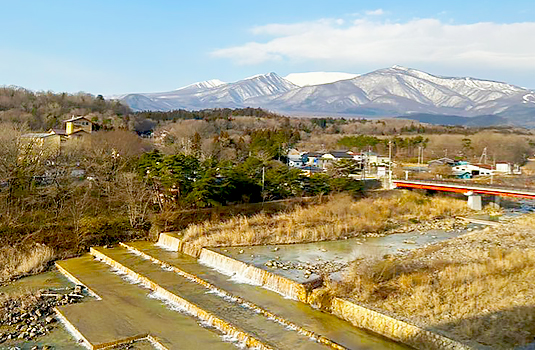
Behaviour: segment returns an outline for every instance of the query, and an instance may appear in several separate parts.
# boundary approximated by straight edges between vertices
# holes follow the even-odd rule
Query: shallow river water
[[[229,256],[264,269],[268,269],[263,265],[269,260],[275,259],[285,262],[312,263],[331,261],[337,263],[346,263],[358,258],[397,253],[436,243],[456,237],[466,231],[457,230],[452,232],[437,231],[417,232],[394,234],[382,237],[364,238],[355,238],[338,241],[330,241],[302,244],[256,246],[252,247],[233,247],[214,249],[220,251]],[[8,293],[34,291],[45,288],[55,290],[59,290],[73,287],[73,285],[55,269],[45,273],[21,279],[9,285],[0,287],[0,293]],[[13,341],[9,343],[0,344],[0,349],[30,349],[36,345],[53,345],[55,349],[83,349],[63,327],[59,326],[53,331],[36,342],[26,343]],[[313,278],[314,275],[307,277],[303,276],[303,271],[278,269],[274,272],[299,282],[306,282],[307,278]],[[140,349],[150,348],[150,344],[138,343],[135,348]],[[137,261],[138,257],[126,255],[124,259],[133,259]],[[470,225],[470,229],[478,229],[478,225]],[[153,275],[160,272],[154,267]],[[198,264],[194,259],[189,265]],[[402,348],[402,346],[393,344],[390,346]],[[199,271],[197,275],[202,275],[204,271]]]

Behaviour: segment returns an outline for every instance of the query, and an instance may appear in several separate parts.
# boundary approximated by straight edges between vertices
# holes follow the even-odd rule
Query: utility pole
[[[264,203],[265,194],[264,192],[265,184],[265,166],[263,166],[262,169],[262,197]]]
[[[479,160],[479,163],[486,164],[487,164],[487,147],[485,147],[481,156]],[[482,161],[484,158],[484,163],[482,163]]]
[[[265,177],[265,168],[263,165],[262,170],[262,191],[264,191]]]
[[[389,188],[392,187],[392,142],[393,141],[389,140],[389,172],[388,176],[389,180]]]
[[[421,159],[422,165],[426,164],[424,162],[424,148],[422,145],[421,150]]]
[[[363,157],[362,172],[362,180],[365,180],[366,178],[366,171],[367,161],[367,157]]]

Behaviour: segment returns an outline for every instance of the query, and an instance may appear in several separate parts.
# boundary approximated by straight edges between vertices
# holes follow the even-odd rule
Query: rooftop
[[[53,128],[49,131],[51,134],[66,135],[66,131],[63,129],[55,128]]]
[[[320,157],[325,153],[315,152],[308,152],[303,155],[303,156],[310,157]]]
[[[65,122],[71,122],[76,121],[82,119],[87,120],[85,121],[92,122],[84,116],[78,116],[76,117],[74,116],[67,120],[62,121]]]
[[[46,133],[28,133],[21,136],[24,138],[45,138],[50,136],[54,136],[56,134]]]
[[[336,158],[353,158],[353,155],[352,155],[345,151],[331,151],[333,152],[329,152],[326,154],[330,154]]]

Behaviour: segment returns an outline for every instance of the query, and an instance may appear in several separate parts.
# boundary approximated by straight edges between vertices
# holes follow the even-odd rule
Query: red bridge
[[[506,197],[515,197],[520,198],[535,199],[535,188],[531,187],[527,187],[523,188],[519,187],[511,187],[495,185],[484,185],[468,183],[454,182],[447,182],[432,180],[392,180],[395,187],[399,188],[418,189],[462,193],[466,195],[488,195]]]

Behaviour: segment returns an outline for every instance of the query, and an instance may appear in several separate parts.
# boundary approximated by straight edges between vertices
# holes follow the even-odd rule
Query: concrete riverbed
[[[67,279],[57,270],[26,278],[0,288],[0,293],[12,293],[18,290],[33,291],[45,288],[62,290],[74,287],[72,280],[85,286],[99,296],[101,300],[88,296],[83,303],[58,307],[57,312],[72,333],[63,326],[58,326],[48,334],[29,342],[10,340],[0,346],[17,346],[22,349],[31,349],[35,346],[53,345],[54,349],[98,348],[135,340],[132,349],[147,349],[156,346],[172,349],[178,344],[183,348],[197,348],[201,343],[216,349],[232,348],[237,345],[271,349],[308,349],[317,348],[354,349],[404,349],[403,345],[356,327],[345,321],[269,290],[269,285],[256,284],[243,278],[239,269],[225,268],[226,260],[218,258],[218,254],[302,284],[307,284],[319,277],[320,268],[335,271],[354,259],[400,253],[456,237],[467,230],[456,230],[450,231],[407,232],[378,237],[359,238],[303,244],[213,248],[201,254],[200,260],[149,242],[126,243],[122,247],[93,249],[91,255],[59,262],[58,266],[71,280]],[[202,264],[211,255],[211,268]],[[468,230],[479,229],[480,225],[468,224]],[[207,254],[213,250],[217,255]]]

